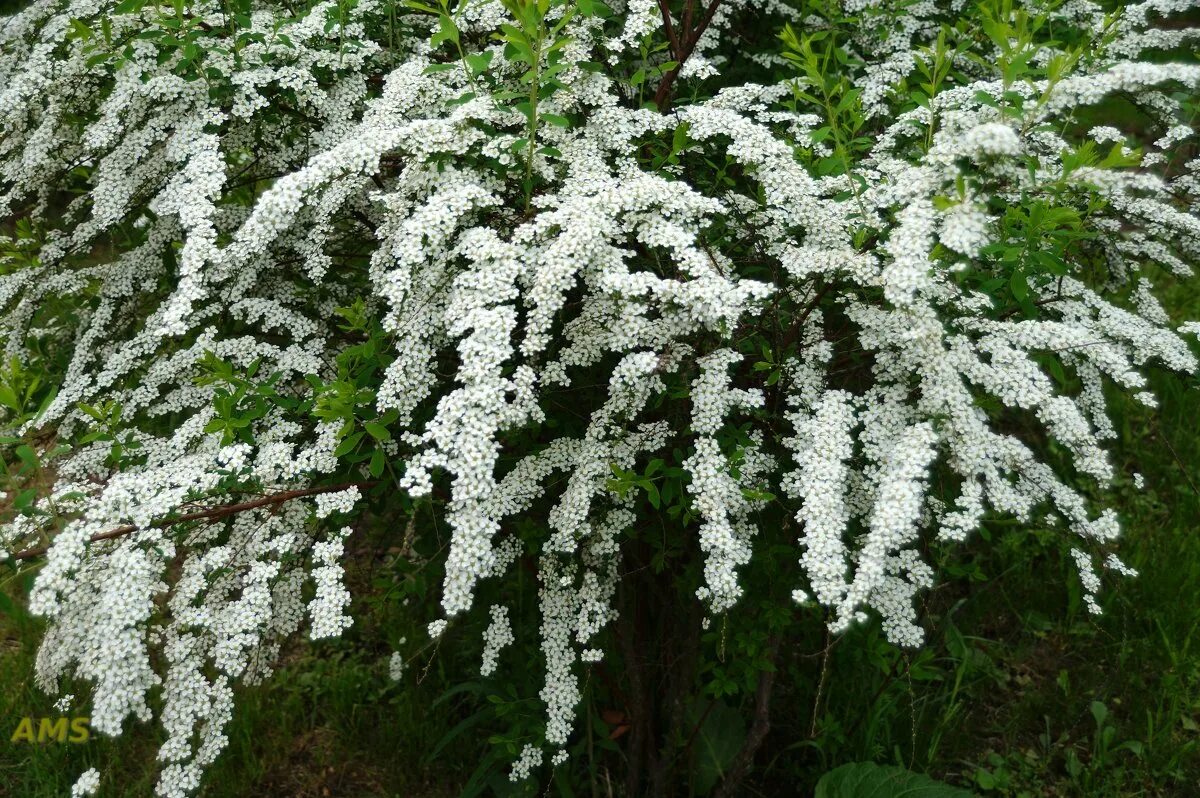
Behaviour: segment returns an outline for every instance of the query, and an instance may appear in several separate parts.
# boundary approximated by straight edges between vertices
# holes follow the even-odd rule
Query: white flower
[[[79,776],[71,789],[71,798],[81,798],[94,795],[99,787],[99,772],[94,768],[90,768]]]

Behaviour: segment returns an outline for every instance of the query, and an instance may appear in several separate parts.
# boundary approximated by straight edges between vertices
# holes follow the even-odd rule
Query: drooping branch
[[[149,528],[164,528],[179,524],[200,520],[213,521],[223,519],[242,512],[280,504],[294,499],[341,491],[354,487],[367,488],[378,483],[371,481],[354,482],[285,491],[234,504],[215,507],[153,522]],[[102,533],[97,533],[88,539],[92,543],[115,539],[131,533],[143,527],[127,524]],[[49,546],[41,546],[22,550],[12,555],[13,560],[24,560],[36,558],[46,554]]]

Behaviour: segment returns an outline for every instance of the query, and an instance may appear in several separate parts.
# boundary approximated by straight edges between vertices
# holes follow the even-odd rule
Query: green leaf
[[[435,761],[439,753],[448,745],[465,732],[491,717],[491,713],[485,710],[477,712],[461,721],[440,739],[423,761],[426,764]]]
[[[643,480],[638,483],[646,492],[648,500],[653,508],[659,509],[661,501],[659,492],[654,483],[648,480]]]
[[[693,760],[691,764],[691,771],[697,794],[704,795],[710,792],[724,776],[744,742],[746,734],[745,725],[740,713],[719,700],[710,705],[710,701],[696,700],[689,709],[689,726],[699,725],[693,746]]]
[[[465,59],[471,72],[472,76],[477,76],[487,71],[494,56],[494,51],[488,51],[486,52],[467,55]]]
[[[334,456],[339,458],[345,456],[355,449],[358,444],[363,438],[365,433],[361,432],[357,432],[349,436],[342,441],[334,451]]]
[[[1019,303],[1023,303],[1027,302],[1029,297],[1029,287],[1023,272],[1018,269],[1013,272],[1009,282],[1012,293]]]
[[[849,763],[825,774],[816,785],[814,798],[974,798],[970,791],[955,787],[901,767],[880,765],[870,762]]]
[[[371,436],[377,440],[382,441],[391,440],[392,436],[389,430],[381,424],[376,422],[365,422],[364,427]]]
[[[463,682],[452,687],[433,700],[429,706],[431,709],[437,707],[456,695],[466,692],[478,695],[484,689],[480,682]]]
[[[566,117],[560,115],[548,113],[544,113],[540,115],[541,119],[551,124],[564,128],[569,128],[571,124],[570,120]]]
[[[31,509],[37,497],[37,491],[33,488],[27,488],[19,492],[13,500],[13,507],[21,512],[25,512]]]
[[[22,406],[16,394],[10,386],[4,384],[0,384],[0,403],[16,412],[20,412]]]
[[[383,473],[386,463],[384,453],[382,449],[376,448],[373,453],[369,464],[368,469],[372,477],[378,479]]]
[[[439,30],[432,37],[430,41],[431,47],[435,49],[441,46],[444,42],[449,41],[456,44],[459,43],[459,31],[452,18],[448,15],[443,14],[439,16]]]
[[[686,121],[678,125],[673,132],[672,139],[671,150],[672,154],[678,153],[682,151],[688,146],[690,139],[688,134],[690,126]]]
[[[1047,369],[1058,385],[1064,389],[1068,387],[1068,382],[1066,374],[1058,359],[1052,356],[1047,356],[1044,361]]]
[[[585,16],[597,16],[603,18],[607,18],[613,15],[612,9],[606,4],[598,0],[578,0],[577,5],[581,14]]]
[[[1099,701],[1093,701],[1089,707],[1098,727],[1103,726],[1107,717],[1108,713],[1106,705]]]
[[[38,466],[38,456],[30,446],[23,444],[16,448],[15,452],[19,459],[30,469],[36,469]]]
[[[93,35],[91,29],[81,20],[72,18],[70,21],[71,32],[68,38],[86,40],[90,39]]]

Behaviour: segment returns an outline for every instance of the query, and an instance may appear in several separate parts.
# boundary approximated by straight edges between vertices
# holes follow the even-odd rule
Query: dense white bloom
[[[528,778],[535,769],[541,766],[544,756],[543,750],[539,747],[527,743],[523,748],[519,758],[514,764],[510,774],[511,781],[516,782]]]
[[[0,418],[5,434],[26,435],[54,465],[33,509],[0,528],[0,560],[52,538],[29,601],[48,626],[35,666],[38,683],[52,692],[70,676],[91,682],[91,726],[105,735],[152,716],[152,691],[162,688],[159,795],[191,795],[224,745],[236,682],[267,679],[288,636],[335,637],[352,624],[345,572],[347,526],[378,503],[389,513],[427,511],[448,529],[439,617],[420,617],[437,647],[453,619],[474,612],[482,585],[536,570],[545,734],[522,748],[512,778],[565,759],[587,668],[605,660],[630,538],[652,524],[690,538],[706,617],[739,611],[756,539],[793,547],[801,579],[779,596],[826,613],[834,633],[876,614],[893,643],[921,643],[916,597],[936,576],[920,552],[967,539],[990,514],[1059,524],[1093,613],[1103,573],[1133,575],[1110,549],[1120,525],[1081,480],[1105,487],[1115,479],[1106,394],[1116,388],[1155,408],[1148,368],[1195,372],[1198,322],[1175,324],[1159,299],[1161,270],[1185,277],[1200,259],[1200,159],[1174,158],[1196,134],[1179,98],[1200,89],[1200,66],[1162,63],[1161,53],[1200,41],[1180,20],[1188,0],[1153,0],[1128,7],[1093,53],[1057,75],[1054,41],[1028,55],[1040,71],[1012,81],[984,36],[976,59],[954,52],[954,79],[907,107],[897,87],[919,83],[948,11],[937,4],[845,0],[844,13],[861,16],[836,67],[840,107],[867,126],[837,142],[825,103],[807,102],[796,68],[776,50],[750,53],[711,91],[735,47],[739,14],[777,27],[808,15],[775,0],[724,1],[679,63],[663,28],[672,4],[630,0],[603,17],[551,7],[565,37],[532,73],[487,36],[509,20],[502,3],[464,3],[458,25],[484,46],[485,75],[429,43],[430,20],[410,8],[395,35],[385,3],[315,1],[285,12],[255,0],[243,46],[227,48],[225,7],[211,0],[188,4],[204,45],[199,62],[138,34],[161,23],[153,8],[118,14],[111,0],[41,0],[0,24],[0,208],[30,225],[0,244],[0,334],[7,363],[64,353],[56,388],[36,417]],[[1147,135],[1106,124],[1078,133],[1073,112],[1117,93],[1144,106]],[[489,605],[479,670],[489,676],[520,634],[509,605]],[[1075,0],[1047,12],[1084,41],[1106,29],[1103,3]],[[543,79],[536,124],[507,98]],[[89,795],[100,779],[92,769],[72,789]],[[395,651],[387,670],[398,681],[407,660]]]
[[[747,517],[753,506],[742,495],[743,485],[729,473],[730,467],[715,436],[732,409],[760,406],[763,400],[760,391],[730,389],[727,370],[741,359],[732,350],[717,351],[698,360],[702,372],[692,386],[692,429],[699,435],[695,443],[695,453],[683,463],[691,476],[691,491],[696,509],[704,520],[700,529],[700,546],[706,555],[705,572],[706,586],[699,589],[698,596],[709,603],[713,612],[720,613],[732,607],[741,594],[734,568],[749,561],[751,553],[749,540],[756,530]]]
[[[81,774],[71,788],[71,798],[81,798],[94,795],[99,787],[99,771],[93,767]]]
[[[496,669],[498,662],[498,655],[503,648],[513,642],[514,638],[508,616],[508,608],[500,605],[492,605],[490,612],[492,620],[487,629],[484,636],[484,644],[483,659],[480,671],[483,676],[491,675]]]
[[[342,582],[344,572],[339,560],[343,550],[343,540],[352,531],[347,527],[331,541],[314,543],[313,548],[313,561],[321,564],[312,571],[317,593],[308,606],[312,624],[311,635],[313,639],[339,635],[353,620],[343,611],[350,602],[350,595]]]

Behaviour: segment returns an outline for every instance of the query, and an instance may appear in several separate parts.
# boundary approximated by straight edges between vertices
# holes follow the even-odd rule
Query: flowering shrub
[[[162,723],[160,795],[190,795],[225,744],[235,682],[264,680],[289,636],[335,637],[351,623],[343,562],[365,517],[391,524],[402,556],[433,522],[449,528],[438,613],[428,609],[428,635],[389,661],[398,679],[463,617],[491,617],[481,642],[483,674],[506,669],[505,647],[536,634],[544,667],[543,714],[511,768],[514,780],[566,759],[584,672],[622,655],[635,695],[654,691],[633,666],[638,602],[662,602],[656,579],[683,591],[681,624],[707,628],[750,603],[764,632],[750,674],[770,674],[770,654],[793,623],[825,623],[834,635],[875,617],[895,645],[922,644],[917,595],[934,584],[939,553],[995,516],[1060,525],[1093,613],[1103,572],[1130,573],[1112,549],[1120,525],[1102,490],[1114,481],[1105,391],[1126,390],[1151,407],[1147,368],[1195,372],[1194,323],[1174,324],[1155,296],[1156,277],[1187,274],[1200,255],[1200,161],[1195,150],[1200,68],[1185,57],[1200,33],[1187,25],[1190,0],[1150,0],[1120,9],[1087,0],[948,2],[725,0],[324,0],[317,3],[36,0],[0,26],[0,204],[10,221],[0,282],[10,505],[0,540],[13,562],[42,561],[29,601],[48,624],[37,665],[38,682],[52,692],[67,677],[92,683],[92,728],[115,736],[131,717]],[[521,628],[509,607],[536,584],[540,629]],[[736,780],[765,731],[759,719],[725,779]],[[75,789],[86,795],[100,782],[90,770]]]

